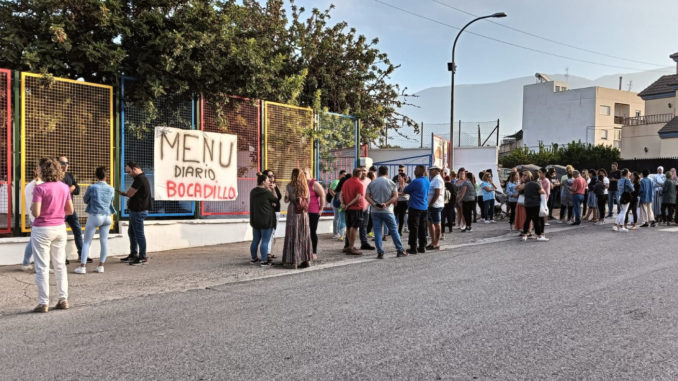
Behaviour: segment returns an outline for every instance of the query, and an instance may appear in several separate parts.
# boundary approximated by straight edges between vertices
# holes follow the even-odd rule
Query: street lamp
[[[461,28],[456,37],[453,44],[452,55],[452,61],[448,63],[448,70],[452,72],[451,77],[451,98],[450,121],[450,140],[451,144],[450,151],[450,163],[449,161],[450,170],[452,170],[454,151],[453,136],[454,138],[454,97],[455,75],[456,71],[455,56],[456,45],[459,38],[463,31],[471,24],[482,19],[491,18],[502,18],[507,16],[507,14],[503,12],[498,12],[496,13],[476,18],[469,22],[462,28]]]

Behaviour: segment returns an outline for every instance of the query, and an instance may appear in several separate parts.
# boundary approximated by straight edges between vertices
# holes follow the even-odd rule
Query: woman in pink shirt
[[[38,289],[38,304],[32,311],[37,312],[47,312],[49,300],[49,263],[51,259],[55,272],[58,301],[54,309],[69,309],[67,271],[65,263],[66,255],[65,248],[67,240],[67,235],[65,225],[65,216],[73,214],[73,206],[68,185],[61,181],[65,174],[55,159],[42,158],[39,164],[40,177],[44,182],[34,187],[31,211],[35,219],[32,225],[31,236],[32,253],[34,257],[36,282]]]
[[[317,246],[318,242],[317,231],[320,216],[324,207],[325,194],[323,188],[311,175],[311,170],[305,167],[304,172],[308,180],[308,185],[310,196],[308,212],[311,238],[312,244],[312,259],[317,260]]]

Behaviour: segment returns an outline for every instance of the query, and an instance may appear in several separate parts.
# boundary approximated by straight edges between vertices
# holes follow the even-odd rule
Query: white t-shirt
[[[603,180],[603,182],[605,186],[604,194],[607,195],[608,195],[608,190],[610,182],[608,178],[609,177],[604,177]]]
[[[430,182],[430,186],[428,196],[428,201],[430,205],[436,189],[440,189],[440,193],[437,199],[433,204],[432,207],[439,208],[444,208],[444,196],[445,188],[444,181],[440,175],[436,175]]]
[[[24,193],[24,199],[25,203],[26,213],[28,215],[30,224],[32,224],[35,218],[31,211],[31,207],[33,196],[33,190],[35,186],[44,183],[40,180],[33,180],[25,186]]]

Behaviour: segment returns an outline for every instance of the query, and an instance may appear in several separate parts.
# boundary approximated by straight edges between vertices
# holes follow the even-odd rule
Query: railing
[[[623,124],[626,117],[622,116],[614,116],[614,124]]]
[[[660,114],[648,115],[636,117],[628,117],[624,118],[622,124],[625,126],[635,126],[651,124],[662,123],[666,123],[673,119],[676,115],[672,113],[667,113],[665,114]],[[615,124],[616,122],[616,116],[615,118]]]

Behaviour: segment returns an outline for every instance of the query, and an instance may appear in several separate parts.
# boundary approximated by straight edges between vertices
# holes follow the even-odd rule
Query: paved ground
[[[502,225],[478,225],[471,234],[452,234],[441,252],[395,259],[392,251],[386,260],[349,258],[339,253],[341,243],[324,238],[320,265],[304,271],[253,268],[247,264],[247,244],[214,247],[153,254],[151,265],[139,267],[111,264],[105,274],[70,275],[74,309],[38,315],[22,312],[36,304],[31,276],[10,267],[0,269],[0,283],[5,295],[25,294],[29,296],[3,297],[0,318],[2,379],[477,379],[676,379],[678,375],[678,269],[676,228],[648,229],[623,234],[611,232],[610,226],[549,227],[550,243],[521,242]]]

